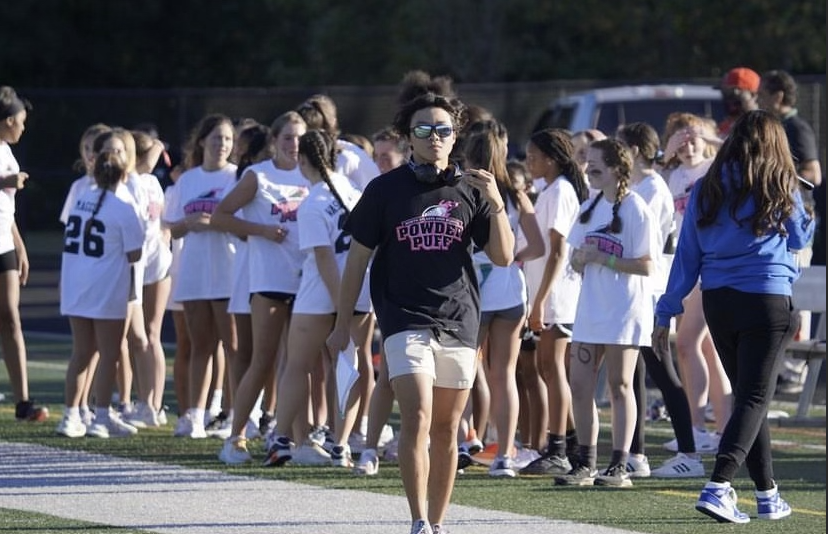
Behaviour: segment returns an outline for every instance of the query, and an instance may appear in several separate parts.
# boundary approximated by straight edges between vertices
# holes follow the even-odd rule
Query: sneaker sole
[[[714,505],[702,502],[698,502],[695,507],[698,511],[712,518],[720,523],[730,523],[745,524],[750,521],[749,517],[743,519],[728,517],[721,515],[714,506]]]
[[[629,479],[625,479],[618,483],[608,481],[597,477],[594,481],[595,486],[609,487],[620,488],[628,488],[633,486],[633,482]]]
[[[289,454],[284,456],[277,457],[273,460],[272,457],[268,457],[263,463],[263,467],[282,467],[293,458]]]

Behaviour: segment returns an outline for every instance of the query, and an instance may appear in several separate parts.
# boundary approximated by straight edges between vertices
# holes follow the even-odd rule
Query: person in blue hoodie
[[[682,302],[700,275],[704,314],[727,375],[734,386],[735,399],[732,415],[723,433],[710,481],[704,486],[695,508],[720,522],[747,523],[751,517],[738,510],[731,482],[744,462],[754,484],[759,519],[781,519],[791,514],[791,507],[780,497],[773,473],[769,428],[766,416],[774,391],[773,379],[783,347],[792,338],[796,325],[791,312],[792,285],[800,270],[795,252],[809,242],[814,230],[813,214],[803,204],[787,139],[781,123],[769,113],[757,110],[748,112],[737,120],[706,175],[694,184],[665,292],[657,303],[653,347],[658,355],[666,355],[669,350],[669,326],[671,318],[682,313]]]

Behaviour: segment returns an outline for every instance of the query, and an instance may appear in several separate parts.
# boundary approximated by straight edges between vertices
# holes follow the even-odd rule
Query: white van
[[[646,122],[662,133],[667,116],[673,112],[687,112],[714,119],[717,123],[723,118],[724,113],[720,91],[710,86],[698,85],[637,85],[595,89],[590,91],[574,93],[557,99],[545,110],[534,126],[533,131],[550,127],[566,129],[573,133],[589,129],[597,129],[612,136],[620,125],[635,122]]]

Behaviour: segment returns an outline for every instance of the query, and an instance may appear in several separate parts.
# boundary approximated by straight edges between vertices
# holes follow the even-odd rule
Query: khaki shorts
[[[388,371],[391,380],[399,376],[418,373],[427,374],[433,378],[435,386],[453,389],[471,389],[476,372],[477,350],[463,345],[456,338],[444,333],[439,341],[431,330],[409,330],[392,335],[384,341],[384,346]]]

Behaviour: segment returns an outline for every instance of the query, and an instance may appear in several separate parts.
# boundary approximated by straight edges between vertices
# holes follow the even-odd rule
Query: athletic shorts
[[[407,330],[388,337],[384,342],[386,363],[391,380],[402,375],[420,373],[433,377],[435,386],[452,389],[471,389],[475,376],[478,350],[468,347],[444,331],[436,335],[433,330]]]
[[[519,304],[519,305],[509,308],[501,310],[487,311],[483,311],[481,314],[481,327],[490,324],[495,317],[509,321],[519,321],[525,317],[527,309],[525,304]]]
[[[15,250],[11,250],[0,255],[0,272],[4,272],[16,270],[18,269],[18,265],[17,258]]]

